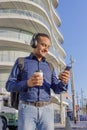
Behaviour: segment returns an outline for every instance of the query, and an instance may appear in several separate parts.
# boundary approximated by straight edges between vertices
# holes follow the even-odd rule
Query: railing
[[[31,17],[41,21],[42,23],[46,25],[46,26],[50,31],[50,26],[46,19],[40,15],[32,11],[16,10],[17,9],[3,9],[5,10],[0,10],[0,16],[4,16],[5,14],[6,18],[8,15],[8,19],[12,13],[12,17],[14,13],[15,15],[16,13],[16,17],[18,15],[23,16],[27,16],[27,18]]]
[[[50,14],[48,10],[41,0],[29,0],[27,1],[31,1],[41,6],[47,13],[50,18]]]
[[[0,16],[2,16],[3,18],[4,15],[9,18],[11,15],[11,13],[13,17],[13,14],[17,14],[15,15],[19,17],[18,15],[22,16],[20,15],[27,16],[28,19],[30,17],[40,20],[40,22],[42,22],[46,27],[49,31],[50,33],[50,26],[48,22],[47,22],[45,18],[44,18],[40,15],[31,11],[29,12],[30,11],[26,12],[28,11],[18,10],[13,9],[15,10],[11,9],[8,9],[10,10],[4,9],[6,10],[0,10]],[[28,35],[25,34],[26,36],[25,37],[27,38],[22,37],[25,35],[23,33],[23,36],[19,35],[21,34],[19,33],[16,38],[24,40],[26,40],[24,42],[28,44],[29,42],[30,37],[29,39]],[[17,33],[16,32],[16,34],[17,34]],[[2,34],[1,33],[1,35],[2,35]],[[7,36],[6,35],[6,37],[7,37]],[[11,37],[11,36],[10,35],[10,37]],[[24,38],[25,39],[23,39],[23,38]]]
[[[30,44],[30,41],[32,37],[32,34],[29,32],[19,30],[13,29],[7,28],[9,29],[4,28],[2,29],[1,27],[0,32],[0,38],[4,38],[9,39],[9,38],[13,40],[13,39],[17,40],[21,40],[22,41],[26,44]]]
[[[19,57],[24,56],[28,56],[30,54],[28,52],[24,52],[20,51],[22,52],[16,51],[0,51],[0,61],[3,62],[14,62],[15,59],[19,56]]]
[[[5,29],[0,29],[0,36],[1,40],[3,37],[3,41],[5,37],[5,39],[10,39],[11,40],[12,38],[13,42],[15,40],[19,41],[17,40],[24,41],[21,43],[20,41],[20,44],[23,44],[30,45],[30,41],[32,37],[32,34],[27,32],[14,29],[12,30],[8,28],[9,29],[7,29],[3,28]],[[51,46],[49,50],[52,54],[54,54],[57,59],[59,56],[59,54],[57,50]],[[10,55],[10,51],[8,54],[6,54],[4,53],[7,51],[1,51],[0,54],[0,58],[1,56],[0,60],[2,58],[4,57],[5,60],[5,54],[6,56],[6,58],[9,53]],[[13,55],[15,55],[14,53]]]

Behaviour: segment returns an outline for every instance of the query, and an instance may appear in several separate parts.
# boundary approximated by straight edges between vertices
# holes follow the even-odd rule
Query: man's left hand
[[[64,70],[64,71],[60,73],[58,77],[59,77],[59,81],[60,80],[65,84],[67,84],[70,77],[70,72],[66,70]]]

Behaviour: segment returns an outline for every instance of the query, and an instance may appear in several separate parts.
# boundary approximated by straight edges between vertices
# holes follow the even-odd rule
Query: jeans
[[[54,130],[54,113],[52,109],[52,104],[41,107],[36,107],[31,105],[25,104],[19,104],[18,119],[18,130]]]

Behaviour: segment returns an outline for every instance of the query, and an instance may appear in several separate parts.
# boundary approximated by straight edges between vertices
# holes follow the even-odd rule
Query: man
[[[57,78],[55,73],[54,68],[50,67],[50,65],[46,60],[45,55],[46,55],[48,51],[50,46],[51,46],[50,39],[48,35],[42,33],[38,33],[32,37],[31,44],[31,45],[33,49],[32,53],[27,57],[24,58],[24,67],[22,75],[22,79],[19,83],[17,80],[17,76],[19,72],[18,67],[18,58],[16,61],[14,65],[9,78],[6,84],[6,87],[7,91],[11,92],[15,92],[16,91],[20,93],[19,97],[18,120],[18,130],[36,130],[34,129],[41,130],[54,130],[54,117],[50,100],[51,94],[50,89],[54,89],[52,90],[57,94],[61,93],[63,91],[67,91],[67,85],[69,77],[69,72],[67,71],[66,70],[59,75],[59,79]],[[40,75],[39,71],[43,72],[43,76],[41,75]]]

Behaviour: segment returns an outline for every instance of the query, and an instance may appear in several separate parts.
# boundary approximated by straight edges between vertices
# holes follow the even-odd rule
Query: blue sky
[[[60,17],[61,21],[61,25],[59,29],[64,38],[64,43],[62,47],[65,49],[67,55],[66,58],[66,63],[69,64],[70,62],[70,55],[72,55],[72,56],[75,61],[73,68],[74,76],[74,80],[75,94],[77,91],[80,99],[81,97],[81,87],[83,91],[83,96],[84,98],[87,97],[87,0],[59,0],[59,4],[57,10],[58,13]],[[69,85],[69,91],[71,90]]]

